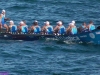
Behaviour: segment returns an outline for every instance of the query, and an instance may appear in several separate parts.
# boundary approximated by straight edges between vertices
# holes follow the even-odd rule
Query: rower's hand
[[[9,21],[11,19],[9,18],[5,18],[5,21]]]

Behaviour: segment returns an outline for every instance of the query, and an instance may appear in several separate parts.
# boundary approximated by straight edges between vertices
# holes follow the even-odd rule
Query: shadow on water
[[[47,46],[49,47],[44,47],[41,49],[48,51],[54,51],[56,49],[53,47]]]
[[[79,44],[81,43],[71,42],[67,42],[59,41],[55,41],[51,40],[53,41],[50,40],[49,41],[45,41],[45,45],[43,47],[42,45],[42,50],[51,51],[56,51],[57,50],[58,51],[59,50],[63,52],[77,53],[96,53],[100,54],[100,50],[98,49],[100,49],[100,45],[91,44],[83,43]],[[45,40],[41,41],[43,44],[44,41]]]
[[[67,44],[65,42],[61,41],[56,41],[56,44],[62,44],[60,45],[65,44]]]

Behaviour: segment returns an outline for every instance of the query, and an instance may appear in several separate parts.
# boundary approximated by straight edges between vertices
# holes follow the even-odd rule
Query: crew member
[[[55,28],[54,27],[54,32],[57,34],[59,30],[60,25],[58,21],[57,24]]]
[[[10,20],[10,24],[9,27],[11,32],[16,32],[17,30],[17,26],[15,25],[14,24],[13,20]]]
[[[71,21],[73,22],[69,23],[69,25],[67,29],[67,34],[77,34],[77,29],[75,25],[75,21]]]
[[[7,29],[8,32],[8,27],[5,22],[5,17],[6,11],[4,10],[2,10],[2,12],[0,16],[1,20],[0,27],[1,29],[3,27]]]
[[[65,32],[65,27],[62,23],[62,21],[58,21],[57,24],[57,25],[54,29],[55,32],[60,34],[64,34]]]
[[[93,21],[90,21],[89,25],[88,26],[89,31],[95,30],[96,29],[93,23]]]
[[[33,23],[33,25],[31,27],[32,31],[34,31],[34,33],[40,33],[41,32],[41,28],[38,24],[38,21],[36,19]]]
[[[26,22],[22,21],[20,23],[21,32],[23,33],[27,33],[28,31],[28,25],[26,25]]]
[[[88,28],[85,22],[84,22],[81,27],[80,30],[82,32],[87,32],[88,30]]]
[[[43,32],[47,34],[52,34],[53,32],[53,26],[51,26],[49,21],[47,21],[43,23],[45,23],[45,24],[42,29]]]

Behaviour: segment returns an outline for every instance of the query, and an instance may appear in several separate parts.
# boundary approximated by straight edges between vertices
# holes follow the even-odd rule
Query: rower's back
[[[39,34],[41,32],[41,28],[38,24],[38,21],[36,19],[33,23],[33,26],[31,27],[34,34]]]
[[[62,22],[63,21],[59,21],[57,22],[58,26],[58,33],[61,34],[65,34],[65,28]]]
[[[10,30],[12,32],[17,32],[17,26],[15,25],[13,25]]]
[[[10,32],[17,32],[17,27],[11,19],[10,21],[10,26],[9,24]]]
[[[72,27],[71,32],[71,34],[77,34],[77,28],[76,27]]]
[[[72,22],[71,25],[71,34],[77,34],[77,28]]]
[[[21,27],[21,32],[24,33],[28,33],[28,26],[26,25]]]
[[[52,34],[53,32],[53,26],[50,25],[46,27],[46,33],[48,34]]]
[[[20,27],[21,33],[28,33],[28,26],[27,26],[25,21],[21,21],[20,23]]]
[[[65,32],[65,27],[63,25],[59,27],[59,34],[64,34]]]
[[[34,32],[35,34],[39,34],[41,31],[41,27],[39,26],[35,26],[34,28]]]
[[[47,22],[43,22],[45,23],[44,30],[44,34],[53,34],[53,26],[51,26],[49,21],[45,21]]]
[[[95,26],[94,25],[90,25],[89,30],[90,31],[95,30]]]

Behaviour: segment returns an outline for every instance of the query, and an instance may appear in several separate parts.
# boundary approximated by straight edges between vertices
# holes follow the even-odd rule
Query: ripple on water
[[[68,42],[68,43],[52,41],[42,40],[44,41],[29,41],[31,42],[25,41],[14,41],[0,40],[0,71],[6,71],[13,75],[99,75],[100,73],[100,46],[98,45],[85,44],[71,43]],[[99,11],[100,5],[100,1],[98,0],[86,0],[88,1],[82,0],[4,0],[0,1],[0,10],[3,9],[5,9],[7,13],[7,15],[6,16],[13,20],[17,26],[19,22],[24,19],[27,21],[27,25],[29,25],[30,26],[35,19],[39,21],[39,25],[42,26],[44,25],[44,21],[49,20],[51,24],[51,25],[55,26],[57,21],[60,20],[61,20],[65,23],[62,23],[67,27],[69,22],[70,23],[73,20],[77,21],[76,22],[76,26],[80,26],[84,21],[88,23],[91,20],[93,20],[95,25],[99,25],[100,24]]]

